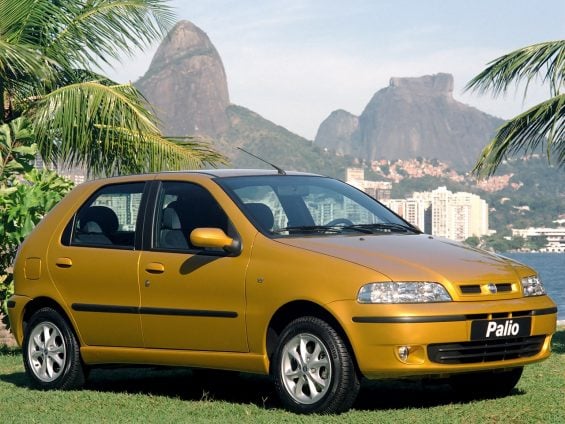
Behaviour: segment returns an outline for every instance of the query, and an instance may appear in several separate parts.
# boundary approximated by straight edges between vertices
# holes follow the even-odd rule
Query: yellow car
[[[533,269],[509,259],[424,234],[367,195],[340,181],[312,174],[246,170],[215,170],[118,177],[80,184],[47,215],[21,246],[14,266],[15,294],[8,303],[13,332],[23,351],[25,369],[33,386],[43,389],[72,389],[84,383],[86,369],[103,364],[151,364],[223,369],[271,375],[283,406],[297,413],[332,413],[347,410],[355,402],[361,378],[443,377],[462,393],[495,396],[508,394],[517,383],[524,365],[548,358],[558,310]]]

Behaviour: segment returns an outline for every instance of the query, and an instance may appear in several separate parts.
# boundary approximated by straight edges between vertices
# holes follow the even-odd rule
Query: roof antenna
[[[241,147],[235,147],[238,149],[259,160],[269,165],[275,169],[277,170],[278,175],[286,175],[286,173],[283,169],[252,153],[246,150]]]

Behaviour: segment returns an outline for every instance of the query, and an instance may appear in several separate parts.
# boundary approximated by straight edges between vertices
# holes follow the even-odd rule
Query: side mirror
[[[239,240],[234,239],[225,234],[224,230],[217,228],[197,228],[190,233],[190,241],[194,246],[212,248],[220,248],[229,253],[234,254],[239,253],[241,248]]]

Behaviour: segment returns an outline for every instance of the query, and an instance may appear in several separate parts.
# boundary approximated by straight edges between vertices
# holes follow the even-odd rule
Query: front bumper
[[[361,374],[370,379],[392,377],[446,375],[455,373],[521,366],[543,360],[549,356],[551,337],[556,329],[557,309],[555,304],[547,295],[529,298],[475,302],[457,302],[426,304],[371,305],[360,304],[355,301],[339,301],[327,305],[333,314],[339,319],[351,343]],[[481,343],[471,342],[471,327],[474,320],[509,319],[528,316],[531,320],[529,336],[514,339],[510,336],[485,343],[485,355],[476,355],[477,351],[481,351]],[[459,363],[441,363],[433,353],[435,348],[461,346],[475,355],[472,359],[467,358]],[[537,346],[527,354],[511,355],[500,355],[499,352],[510,348],[501,345],[513,346]],[[492,343],[497,344],[494,355]]]

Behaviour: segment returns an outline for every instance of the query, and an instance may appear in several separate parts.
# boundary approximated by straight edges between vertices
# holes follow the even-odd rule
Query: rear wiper
[[[346,229],[357,229],[376,230],[388,232],[410,232],[417,233],[416,229],[409,226],[397,223],[387,222],[381,222],[383,223],[363,224],[356,224],[345,226]]]

